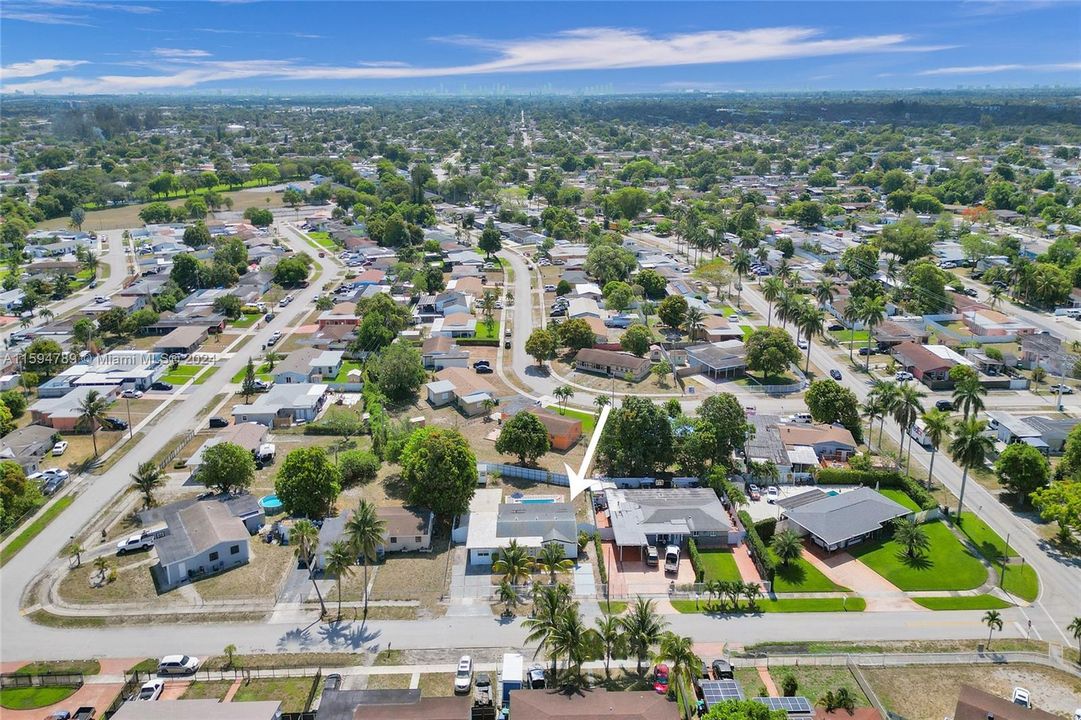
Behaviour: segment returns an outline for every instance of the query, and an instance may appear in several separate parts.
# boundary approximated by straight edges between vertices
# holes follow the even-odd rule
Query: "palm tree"
[[[96,443],[96,433],[100,423],[106,419],[106,413],[109,403],[97,390],[90,390],[80,403],[79,408],[80,414],[78,424],[89,426],[92,437],[94,452],[94,456],[98,458],[98,451]]]
[[[737,292],[737,307],[739,307],[741,302],[742,280],[743,276],[750,270],[752,262],[749,253],[745,250],[740,250],[734,256],[732,262],[732,268],[737,274],[738,281]]]
[[[987,424],[983,421],[974,418],[959,422],[955,427],[953,438],[950,445],[950,452],[953,460],[963,467],[962,481],[959,496],[957,514],[958,520],[961,516],[968,472],[972,468],[982,466],[993,447],[992,440],[983,433]]]
[[[598,410],[603,410],[604,407],[610,404],[611,400],[609,396],[601,394],[602,395],[597,395],[594,399],[594,404],[597,406]]]
[[[1078,660],[1081,664],[1081,616],[1073,618],[1066,628],[1072,635],[1074,639],[1078,641],[1079,651],[1079,656]]]
[[[319,542],[319,531],[309,519],[301,519],[296,522],[289,534],[290,542],[295,546],[294,553],[300,562],[307,568],[310,580],[315,588],[321,607],[321,618],[326,615],[326,606],[319,587],[315,579],[314,571],[315,567],[315,555]]]
[[[927,535],[923,528],[906,518],[899,518],[894,523],[894,540],[904,546],[906,556],[913,559],[928,549],[930,545]]]
[[[748,609],[753,610],[756,608],[756,601],[761,595],[761,588],[758,583],[752,581],[744,583],[742,593],[748,602]]]
[[[815,284],[813,292],[815,298],[823,309],[826,304],[833,302],[834,297],[834,281],[828,278],[822,278]]]
[[[534,564],[524,547],[519,546],[517,540],[511,540],[507,547],[501,550],[492,565],[493,572],[502,575],[504,580],[508,580],[515,585],[522,584],[530,575]]]
[[[992,286],[989,292],[988,299],[988,303],[991,309],[997,309],[997,307],[1002,301],[1004,293],[1003,289],[999,286]]]
[[[154,491],[165,483],[165,475],[156,463],[152,461],[147,461],[139,465],[136,473],[131,475],[133,489],[143,494],[145,508],[150,508],[155,504]]]
[[[554,586],[537,586],[534,595],[534,612],[532,617],[525,620],[523,626],[529,631],[525,643],[539,643],[535,655],[543,650],[551,655],[552,663],[552,676],[555,676],[559,656],[553,650],[554,635],[564,613],[569,608],[576,605],[571,599],[569,586],[561,583]]]
[[[978,377],[972,376],[967,376],[956,384],[952,397],[954,404],[962,408],[964,420],[968,420],[970,414],[974,416],[984,409],[984,404],[982,398],[987,392],[986,388],[980,383]]]
[[[909,431],[916,421],[924,411],[921,401],[927,395],[917,387],[914,382],[905,382],[900,385],[896,404],[893,409],[893,418],[899,426],[902,432],[899,451],[903,452],[905,437],[909,436],[909,454],[906,460],[906,474],[908,471],[908,464],[910,460],[912,439],[909,435]]]
[[[849,329],[854,331],[855,325],[862,320],[865,302],[862,296],[850,297],[843,309],[842,314],[843,319],[850,325]],[[850,338],[849,342],[850,354],[850,363],[854,363],[853,352],[855,342]]]
[[[670,631],[664,633],[660,639],[659,648],[654,660],[658,661],[667,660],[670,664],[670,677],[676,687],[682,701],[686,702],[682,697],[684,687],[693,683],[702,667],[702,660],[694,651],[694,642],[692,638],[679,636]]]
[[[362,499],[346,523],[344,529],[346,537],[355,557],[360,557],[362,561],[364,570],[364,613],[366,617],[368,610],[368,563],[377,559],[378,549],[383,545],[386,534],[386,522],[380,518],[373,503]]]
[[[771,276],[763,282],[761,293],[762,292],[763,297],[769,302],[767,320],[767,326],[771,326],[773,303],[781,297],[785,289],[783,281],[775,276]]]
[[[867,299],[863,306],[862,316],[861,319],[865,325],[868,333],[867,346],[868,350],[865,371],[869,373],[869,366],[871,342],[873,337],[873,328],[885,318],[885,303],[884,298],[880,296]]]
[[[565,550],[560,542],[550,542],[543,545],[541,551],[534,560],[534,564],[540,571],[549,573],[551,585],[556,583],[556,574],[570,569],[574,564],[572,560],[565,557]]]
[[[799,537],[792,530],[786,530],[775,534],[771,541],[770,546],[771,549],[781,561],[782,565],[787,566],[801,557],[803,549],[802,543]]]
[[[924,426],[924,434],[931,443],[931,455],[927,485],[928,490],[932,488],[933,467],[936,454],[943,441],[949,436],[952,425],[949,415],[945,411],[934,409],[923,414],[921,419]]]
[[[642,676],[642,664],[645,659],[650,656],[652,647],[660,640],[661,635],[668,623],[657,614],[654,601],[638,596],[634,605],[628,614],[619,619],[626,634],[629,650],[636,655],[637,663],[637,674]]]
[[[687,332],[690,340],[693,341],[704,325],[705,315],[700,309],[693,307],[687,310],[684,323],[684,328]]]
[[[625,644],[625,639],[620,621],[617,617],[610,615],[604,615],[596,620],[596,631],[604,649],[604,657],[606,678],[610,678],[610,661],[615,654],[623,655],[622,651]]]
[[[500,584],[498,590],[498,599],[505,604],[505,610],[507,614],[513,614],[513,609],[519,604],[519,598],[517,590],[513,584],[508,579],[503,579]]]
[[[76,567],[81,567],[81,554],[85,552],[85,547],[78,542],[73,540],[69,545],[67,550],[70,556],[75,558]]]
[[[561,414],[565,414],[566,404],[567,400],[574,396],[574,391],[572,387],[568,385],[563,385],[556,388],[553,392],[553,396],[556,397],[559,402],[561,409]]]
[[[109,559],[105,556],[100,556],[94,559],[94,567],[99,572],[100,584],[104,584],[106,577],[106,575],[110,565]]]
[[[356,560],[356,555],[347,540],[339,540],[332,544],[326,553],[324,570],[326,574],[335,578],[337,589],[337,618],[341,619],[341,588],[342,582],[353,570]]]
[[[989,630],[987,645],[987,649],[990,649],[990,645],[992,634],[995,630],[1001,631],[1003,627],[1003,621],[999,612],[995,610],[988,610],[984,615],[982,619],[983,623],[988,626]]]
[[[777,316],[783,327],[791,320],[795,318],[800,307],[800,301],[797,295],[787,289],[782,292],[777,304]]]
[[[55,314],[52,310],[46,307],[40,311],[39,315],[44,322],[48,322],[55,318]]]
[[[881,413],[880,416],[880,428],[878,437],[878,441],[880,448],[882,443],[882,436],[884,428],[884,422],[887,415],[892,415],[900,399],[900,386],[894,381],[877,381],[873,387],[871,392],[875,394],[880,404]]]
[[[597,646],[596,631],[588,627],[583,620],[577,603],[572,603],[559,615],[549,642],[551,652],[557,657],[565,656],[572,671],[572,677],[577,681],[581,676],[581,665],[590,658],[591,650]]]
[[[862,407],[864,417],[868,418],[868,428],[867,443],[868,449],[871,449],[871,441],[873,430],[873,425],[876,419],[883,413],[881,401],[879,397],[873,393],[869,393],[865,402]]]
[[[820,310],[813,306],[808,304],[802,308],[800,313],[796,320],[797,326],[807,342],[807,349],[804,374],[809,371],[809,362],[812,342],[814,337],[823,333],[825,327],[823,317]]]

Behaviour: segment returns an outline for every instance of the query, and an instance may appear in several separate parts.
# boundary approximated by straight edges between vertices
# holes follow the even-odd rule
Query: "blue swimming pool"
[[[523,498],[518,500],[518,504],[549,504],[555,502],[554,498]]]
[[[276,495],[268,495],[263,497],[259,500],[259,504],[263,508],[265,513],[272,514],[282,512],[283,508],[282,502],[280,500]]]

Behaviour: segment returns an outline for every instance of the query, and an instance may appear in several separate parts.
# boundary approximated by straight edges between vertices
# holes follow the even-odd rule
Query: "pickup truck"
[[[479,673],[476,678],[474,689],[474,706],[487,706],[492,705],[492,685],[490,676],[486,673]]]

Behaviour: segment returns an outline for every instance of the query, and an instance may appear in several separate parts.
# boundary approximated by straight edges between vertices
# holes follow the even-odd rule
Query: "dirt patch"
[[[411,681],[411,674],[379,674],[377,675],[370,675],[368,678],[367,689],[409,689]]]
[[[250,544],[250,558],[249,563],[212,577],[194,582],[192,586],[205,601],[228,600],[241,598],[264,599],[271,599],[275,597],[286,572],[293,561],[293,548],[263,543],[254,537]]]
[[[1006,698],[1011,696],[1013,688],[1019,686],[1029,689],[1034,706],[1057,715],[1069,716],[1077,706],[1081,691],[1081,680],[1054,669],[1028,665],[1010,665],[1006,666],[932,666],[897,668],[864,668],[863,672],[887,709],[906,717],[917,718],[949,717],[952,713],[962,684],[974,685],[987,692]]]
[[[169,604],[169,600],[159,596],[150,571],[150,556],[147,552],[118,558],[109,558],[110,566],[117,571],[115,580],[101,584],[99,570],[91,563],[85,563],[64,576],[58,587],[59,596],[69,603],[80,605],[95,605],[109,603],[147,603],[157,605]]]
[[[423,608],[431,612],[436,609],[445,592],[450,546],[449,528],[444,522],[437,530],[432,542],[432,553],[399,553],[389,554],[384,562],[376,568],[370,600],[418,600]],[[359,600],[363,598],[363,570],[359,568],[343,585],[343,599]]]

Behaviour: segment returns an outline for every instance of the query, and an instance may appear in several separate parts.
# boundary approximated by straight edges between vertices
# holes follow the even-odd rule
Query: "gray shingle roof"
[[[789,510],[785,513],[789,520],[802,527],[828,545],[834,545],[855,537],[878,530],[887,522],[895,518],[908,515],[911,511],[867,486],[836,495],[828,495],[820,499]]]
[[[644,544],[647,535],[666,534],[685,534],[695,532],[727,532],[731,527],[727,514],[715,491],[709,488],[667,488],[663,489],[606,490],[609,507],[609,515],[617,545],[625,546]]]

